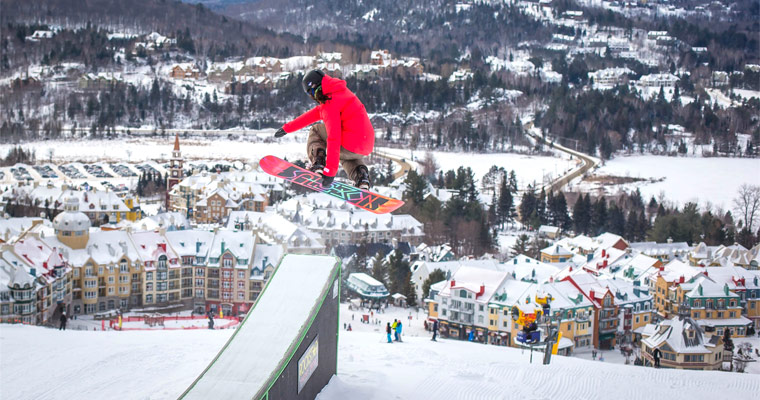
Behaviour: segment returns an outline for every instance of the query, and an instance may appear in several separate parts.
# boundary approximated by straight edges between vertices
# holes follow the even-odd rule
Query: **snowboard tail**
[[[331,186],[326,188],[321,185],[322,175],[307,170],[274,156],[268,155],[259,161],[260,167],[269,174],[309,189],[326,194],[354,205],[362,209],[379,214],[388,213],[397,209],[405,203],[401,200],[390,198],[337,181],[333,182]]]

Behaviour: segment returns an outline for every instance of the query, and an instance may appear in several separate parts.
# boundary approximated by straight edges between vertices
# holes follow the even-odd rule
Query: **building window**
[[[245,271],[241,271],[243,270],[239,271],[238,272],[238,279],[244,279],[245,277]]]

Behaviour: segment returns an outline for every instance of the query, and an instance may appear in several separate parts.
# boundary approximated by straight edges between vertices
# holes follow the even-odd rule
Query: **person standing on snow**
[[[392,329],[390,323],[391,322],[388,322],[386,327],[387,339],[388,343],[392,343],[391,337],[391,333]]]
[[[345,81],[328,76],[322,70],[314,69],[305,74],[302,83],[303,89],[318,105],[295,119],[285,124],[274,133],[276,139],[321,120],[323,123],[315,124],[311,126],[307,142],[307,155],[312,165],[310,170],[322,174],[322,186],[327,187],[331,185],[336,175],[339,160],[348,177],[354,181],[355,186],[364,189],[370,188],[369,172],[363,158],[373,152],[375,137],[374,129],[364,106],[355,94],[348,89]]]
[[[393,340],[398,341],[399,339],[397,327],[398,323],[397,319],[394,319],[394,321],[391,327],[393,331],[395,339]]]
[[[60,320],[59,330],[65,330],[66,328],[67,318],[65,311],[61,313]]]
[[[656,348],[653,353],[654,362],[655,364],[655,368],[660,368],[660,366],[661,352],[659,348]]]
[[[433,323],[433,334],[432,341],[437,341],[436,339],[438,331],[438,326],[439,328],[438,322],[436,319]]]
[[[401,342],[402,327],[402,323],[399,319],[397,326],[396,327],[396,331],[397,341]]]

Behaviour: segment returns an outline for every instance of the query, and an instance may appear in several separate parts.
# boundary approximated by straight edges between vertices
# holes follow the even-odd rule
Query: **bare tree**
[[[744,184],[738,189],[738,196],[734,200],[734,210],[743,220],[745,225],[751,233],[753,230],[753,223],[760,215],[760,186],[756,185]]]
[[[53,158],[55,150],[52,147],[47,149],[47,154],[49,163],[52,163]]]

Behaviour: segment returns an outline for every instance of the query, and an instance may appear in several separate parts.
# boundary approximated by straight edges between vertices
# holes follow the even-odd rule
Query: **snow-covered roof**
[[[513,275],[515,279],[519,280],[532,281],[539,283],[545,282],[553,275],[560,271],[558,267],[550,264],[544,263],[540,261],[524,255],[519,255],[511,259],[500,265],[503,271]]]
[[[199,230],[180,230],[178,231],[168,231],[165,235],[171,246],[179,256],[191,256],[204,258],[208,256],[208,252],[214,239],[214,233],[209,231]]]
[[[552,256],[570,256],[575,254],[564,247],[560,244],[554,244],[541,250],[541,253],[546,254]]]
[[[651,348],[658,348],[666,344],[677,353],[700,354],[711,354],[711,349],[717,344],[717,340],[711,340],[705,337],[704,332],[698,323],[688,317],[682,318],[678,317],[663,321],[656,327],[655,333],[651,336],[641,340]],[[689,332],[693,332],[690,336]]]
[[[667,282],[674,282],[682,280],[685,282],[690,280],[699,274],[703,273],[703,270],[689,265],[679,260],[676,259],[671,261],[663,267],[663,271],[658,274]]]
[[[635,251],[639,252],[652,257],[658,257],[658,256],[670,258],[687,254],[690,250],[689,245],[685,242],[658,243],[656,242],[634,242],[630,244],[630,248]]]
[[[693,298],[707,298],[724,297],[739,298],[739,295],[730,291],[726,283],[720,284],[705,276],[701,276],[692,282],[684,283],[680,285],[686,293],[684,293],[684,297]]]
[[[476,294],[475,302],[487,303],[495,291],[507,277],[507,272],[465,266],[461,266],[453,275],[449,283],[439,294],[443,296],[451,296],[451,290],[464,289]]]
[[[220,230],[215,233],[213,241],[208,254],[210,259],[216,259],[221,257],[224,253],[229,252],[237,259],[236,268],[245,268],[250,264],[253,254],[255,237],[251,232],[239,231]],[[222,264],[220,259],[217,264]],[[210,260],[209,265],[212,265]]]
[[[253,270],[263,271],[268,265],[277,266],[284,253],[284,248],[278,244],[270,244],[260,243],[255,245],[254,255],[251,264],[252,271]]]

